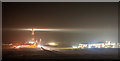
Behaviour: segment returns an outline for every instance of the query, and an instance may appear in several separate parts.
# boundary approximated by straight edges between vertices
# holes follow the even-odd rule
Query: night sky
[[[2,25],[3,29],[2,34],[2,39],[3,43],[18,42],[27,41],[31,39],[31,31],[20,31],[15,29],[21,28],[19,29],[26,28],[32,28],[57,29],[86,29],[88,30],[77,32],[73,31],[73,32],[51,32],[42,31],[38,32],[39,31],[35,32],[35,39],[40,40],[38,39],[42,38],[43,42],[50,42],[52,41],[61,43],[64,45],[69,45],[78,43],[82,42],[91,41],[95,42],[96,41],[102,41],[100,42],[107,40],[115,42],[117,42],[117,33],[118,17],[118,12],[117,3],[104,3],[82,3],[76,2],[78,3],[73,2],[66,3],[60,2],[59,3],[53,2],[55,3],[48,2],[50,3],[45,2],[23,3],[18,2],[10,3],[11,2],[7,3],[6,2],[2,3]],[[94,29],[97,31],[89,31],[89,29]],[[97,29],[106,30],[104,31],[98,31]],[[108,30],[111,29],[113,30]]]

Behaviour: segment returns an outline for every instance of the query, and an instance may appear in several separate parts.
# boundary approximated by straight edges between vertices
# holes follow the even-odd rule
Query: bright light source
[[[55,43],[47,43],[50,45],[58,45]]]
[[[91,45],[89,45],[88,48],[91,48]]]
[[[79,48],[76,46],[72,46],[72,48]]]
[[[64,31],[64,29],[33,29],[35,31]],[[32,31],[32,29],[19,29],[20,30],[25,30]]]
[[[32,44],[35,42],[28,42]]]
[[[50,45],[55,45],[55,43],[47,43]]]
[[[40,46],[42,45],[37,45],[38,48],[42,47]]]
[[[18,46],[15,48],[20,48],[22,46]]]

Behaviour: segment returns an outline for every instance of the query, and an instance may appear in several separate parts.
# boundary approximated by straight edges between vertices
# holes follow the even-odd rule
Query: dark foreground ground
[[[98,48],[90,49],[67,49],[53,50],[42,50],[38,48],[33,48],[29,49],[3,49],[2,54],[2,60],[4,60],[8,59],[6,60],[11,59],[18,59],[16,60],[21,59],[119,59],[118,56],[118,49],[114,48],[108,48],[110,49],[106,48],[102,48],[96,49]]]

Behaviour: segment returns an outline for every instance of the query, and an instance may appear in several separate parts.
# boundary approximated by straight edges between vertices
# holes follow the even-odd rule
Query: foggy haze
[[[29,28],[33,28],[48,29],[84,29],[86,30],[78,31],[69,31],[71,30],[65,31],[57,31],[59,32],[53,31],[36,31],[35,34],[35,39],[39,40],[41,37],[43,42],[49,42],[53,41],[65,44],[74,44],[82,42],[91,41],[95,42],[98,41],[102,42],[108,40],[113,42],[117,42],[118,33],[117,29],[118,25],[118,10],[117,3],[79,3],[80,2],[74,3],[50,3],[44,2],[38,3],[6,3],[4,2],[2,6],[2,14],[3,18],[2,22],[3,30],[3,43],[10,42],[20,42],[28,40],[31,40],[31,31],[20,31],[15,29]],[[103,30],[105,31],[100,31]],[[92,32],[91,30],[92,28]]]

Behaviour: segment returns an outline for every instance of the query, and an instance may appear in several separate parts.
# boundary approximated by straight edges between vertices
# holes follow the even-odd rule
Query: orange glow
[[[20,48],[21,46],[20,45],[16,45],[15,49],[16,48]]]

